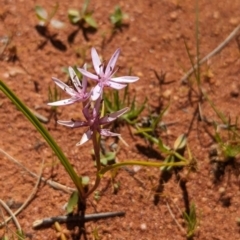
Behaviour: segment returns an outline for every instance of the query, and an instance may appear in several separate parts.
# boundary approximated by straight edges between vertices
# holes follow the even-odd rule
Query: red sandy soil
[[[26,105],[44,116],[49,117],[50,109],[46,104],[48,100],[48,86],[53,87],[52,75],[67,82],[67,76],[62,70],[63,66],[82,66],[84,62],[91,63],[90,50],[93,45],[106,61],[119,46],[122,52],[118,61],[119,75],[127,75],[131,67],[132,74],[141,77],[138,82],[129,86],[131,95],[136,94],[136,99],[139,104],[147,97],[149,110],[157,113],[159,107],[164,108],[171,99],[171,106],[162,119],[166,124],[175,123],[167,127],[167,132],[160,132],[163,142],[172,146],[176,138],[183,133],[187,134],[189,147],[197,163],[197,171],[188,173],[188,168],[183,169],[178,176],[174,173],[164,174],[157,168],[143,168],[131,175],[126,169],[119,169],[112,182],[110,173],[105,175],[99,188],[100,198],[97,202],[93,194],[88,198],[86,214],[92,213],[116,211],[125,211],[125,216],[85,223],[86,239],[152,239],[177,240],[186,239],[187,227],[181,213],[187,210],[193,201],[196,206],[198,224],[193,239],[211,240],[240,239],[239,228],[237,220],[240,216],[240,196],[238,176],[238,158],[224,169],[220,181],[214,181],[214,173],[218,170],[209,161],[209,150],[214,141],[207,131],[214,133],[214,127],[198,120],[194,114],[199,102],[196,92],[189,95],[190,87],[181,83],[180,79],[191,65],[184,43],[185,38],[191,54],[196,61],[196,30],[195,23],[196,13],[194,1],[163,0],[135,1],[91,1],[89,8],[94,11],[94,16],[98,24],[97,32],[86,32],[87,40],[80,28],[72,42],[68,41],[70,36],[78,28],[70,24],[67,18],[67,9],[72,8],[80,8],[83,4],[78,1],[60,1],[56,18],[65,22],[65,28],[57,30],[50,26],[49,30],[62,45],[61,50],[48,40],[35,29],[38,22],[34,12],[34,5],[40,5],[50,11],[55,3],[47,0],[31,1],[18,0],[6,1],[2,0],[0,12],[0,37],[11,36],[12,40],[5,51],[1,52],[0,77],[17,95]],[[74,186],[58,160],[40,135],[8,99],[0,92],[0,148],[8,153],[33,172],[39,174],[43,159],[44,163],[42,176],[70,187]],[[202,86],[219,110],[234,121],[239,114],[240,76],[240,66],[238,37],[235,37],[222,51],[201,66]],[[222,42],[240,22],[240,1],[201,0],[199,6],[199,38],[200,58],[204,57]],[[41,182],[34,198],[17,217],[27,239],[57,239],[57,230],[53,227],[36,230],[31,227],[35,220],[65,214],[64,207],[70,195]],[[92,144],[88,143],[80,147],[75,146],[85,129],[69,129],[55,124],[54,117],[45,125],[79,174],[90,176],[90,184],[94,184],[95,170],[91,154]],[[0,199],[8,204],[14,212],[29,196],[37,180],[0,152]],[[163,161],[160,153],[154,146],[155,152],[149,148],[149,144],[138,136],[132,136],[127,126],[121,126],[120,130],[123,139],[128,143],[128,147],[119,141],[117,157],[118,161],[133,159]],[[111,36],[112,26],[108,19],[116,4],[120,5],[123,11],[129,14],[126,26]],[[76,110],[77,105],[58,108],[58,119],[78,118],[81,107]],[[203,114],[207,119],[221,122],[206,100],[202,100],[201,107]],[[8,229],[8,237],[15,229],[15,225],[11,222],[0,230],[0,239]],[[166,73],[164,84],[159,92],[159,82],[153,71]],[[68,239],[74,239],[75,228],[62,225],[62,229],[69,229]],[[117,193],[113,193],[113,182],[120,182],[120,187]],[[193,75],[189,80],[197,91],[196,82]],[[148,115],[147,110],[138,119]],[[82,54],[85,50],[86,58]]]

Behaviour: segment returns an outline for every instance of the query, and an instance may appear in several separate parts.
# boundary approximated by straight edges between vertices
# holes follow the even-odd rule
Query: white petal
[[[95,80],[99,81],[99,77],[97,75],[93,74],[82,68],[77,68],[79,72],[83,73],[81,74],[93,80]]]
[[[95,70],[98,75],[102,73],[101,72],[102,64],[98,54],[95,48],[92,48],[91,51],[92,60],[93,64]]]
[[[76,146],[79,146],[83,144],[89,140],[90,140],[92,135],[92,131],[90,130],[89,130],[85,133],[84,133],[79,143],[76,144]]]
[[[89,125],[85,122],[81,121],[65,121],[60,120],[56,121],[59,122],[57,123],[68,127],[75,128]]]
[[[78,92],[81,92],[81,84],[73,68],[71,67],[68,68],[71,79],[74,85]]]
[[[57,85],[63,90],[69,94],[69,95],[74,96],[78,93],[73,89],[71,88],[67,85],[58,79],[53,77],[52,79],[56,84]]]
[[[87,77],[83,75],[82,78],[82,84],[83,92],[85,92],[87,88]],[[87,64],[85,63],[83,67],[85,71],[86,69],[87,71]]]
[[[112,81],[120,83],[130,83],[135,82],[139,80],[139,77],[133,76],[123,76],[121,77],[111,78],[111,82]]]
[[[93,100],[91,101],[96,101],[100,96],[102,92],[102,88],[98,83],[93,89],[91,99]]]
[[[118,136],[121,134],[111,132],[109,129],[100,129],[100,135],[105,136]]]
[[[126,84],[122,84],[109,81],[108,84],[109,87],[119,90],[127,86]]]
[[[120,53],[120,49],[118,48],[114,53],[109,61],[107,66],[106,69],[105,74],[110,76],[115,66],[115,65]]]
[[[129,110],[129,108],[127,107],[118,111],[107,115],[100,119],[100,124],[102,125],[107,124],[115,120],[119,117],[123,115],[123,114]]]
[[[49,103],[47,103],[47,105],[52,106],[58,106],[69,105],[74,103],[78,100],[77,99],[71,98],[69,99],[61,100]]]

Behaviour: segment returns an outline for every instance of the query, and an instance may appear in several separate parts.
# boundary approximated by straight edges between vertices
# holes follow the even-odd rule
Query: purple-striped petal
[[[61,100],[49,103],[47,103],[47,105],[52,106],[60,106],[69,105],[75,103],[78,99],[71,98],[69,99]]]
[[[118,58],[120,53],[120,49],[118,48],[114,53],[109,61],[105,71],[105,75],[109,77],[113,74],[110,73],[112,73]]]
[[[106,116],[105,116],[99,120],[100,124],[102,125],[107,124],[115,120],[119,117],[121,116],[129,110],[129,108],[127,107],[125,108],[124,108],[116,112],[109,114]]]
[[[76,91],[58,79],[53,77],[52,78],[52,79],[55,83],[57,85],[63,90],[69,94],[69,95],[74,96],[76,95]]]
[[[99,75],[103,72],[101,70],[102,68],[102,64],[98,54],[95,48],[92,48],[91,51],[92,60],[94,68],[97,74]]]
[[[83,75],[82,76],[82,88],[84,92],[86,91],[87,87],[87,77]],[[87,72],[87,64],[85,63],[83,67],[85,71],[86,70]]]
[[[121,77],[111,78],[111,82],[112,81],[120,83],[130,83],[135,82],[139,80],[139,77],[133,76],[123,76]]]
[[[69,70],[69,74],[73,83],[75,87],[80,94],[81,91],[81,87],[82,87],[80,82],[73,68],[71,67],[69,67],[68,70]]]
[[[99,81],[99,77],[97,75],[93,74],[82,68],[77,68],[80,73],[85,76],[93,80],[95,80]]]
[[[122,84],[109,81],[108,84],[109,87],[119,90],[127,86],[126,84]]]
[[[86,126],[88,126],[88,123],[87,122],[79,121],[66,121],[58,120],[58,122],[57,120],[58,124],[65,125],[63,126],[74,128]]]
[[[90,130],[88,130],[88,131],[84,133],[80,141],[80,142],[77,143],[76,146],[79,146],[85,143],[89,140],[90,140],[92,135],[92,131]]]
[[[106,136],[120,136],[120,134],[111,132],[109,129],[100,129],[99,133],[101,134],[99,135]]]
[[[102,92],[102,88],[98,83],[93,89],[91,99],[94,101],[96,101],[100,96]]]

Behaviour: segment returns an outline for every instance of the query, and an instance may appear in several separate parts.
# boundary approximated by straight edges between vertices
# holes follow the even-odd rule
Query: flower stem
[[[101,179],[99,173],[101,169],[100,154],[100,136],[96,130],[94,130],[92,135],[92,139],[94,148],[94,153],[96,161],[97,171],[95,183],[93,187],[86,193],[84,197],[86,198],[92,193],[96,190],[100,183]]]

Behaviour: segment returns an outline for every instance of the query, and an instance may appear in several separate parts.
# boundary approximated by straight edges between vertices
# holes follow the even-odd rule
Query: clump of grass
[[[192,239],[196,231],[197,225],[198,225],[198,221],[196,211],[196,207],[194,203],[191,203],[191,204],[190,208],[189,213],[185,212],[183,212],[183,217],[185,221],[185,223],[187,227],[187,237],[188,239]]]
[[[133,125],[137,123],[139,116],[143,111],[145,109],[146,101],[147,103],[147,98],[145,98],[144,102],[139,106],[137,106],[136,101],[136,96],[135,94],[132,98],[129,92],[128,86],[124,89],[124,93],[123,96],[120,96],[119,92],[116,90],[104,95],[104,99],[107,113],[111,113],[119,110],[127,106],[129,106],[129,111],[121,116],[118,120],[116,124],[121,123],[119,122],[124,122],[128,124]]]

